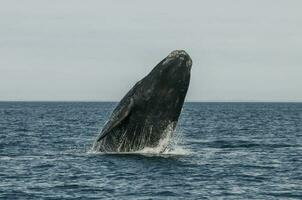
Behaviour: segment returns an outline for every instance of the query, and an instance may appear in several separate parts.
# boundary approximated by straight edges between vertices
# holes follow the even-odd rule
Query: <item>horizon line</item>
[[[278,100],[233,100],[189,100],[184,102],[185,103],[302,103],[302,101],[298,101],[290,100],[286,101]],[[0,103],[11,102],[16,102],[16,103],[20,102],[20,103],[24,102],[24,103],[28,102],[28,103],[32,102],[34,103],[35,102],[40,103],[38,102],[44,103],[42,102],[49,103],[74,103],[72,102],[77,103],[75,102],[82,103],[117,103],[121,101],[109,100],[0,100]]]

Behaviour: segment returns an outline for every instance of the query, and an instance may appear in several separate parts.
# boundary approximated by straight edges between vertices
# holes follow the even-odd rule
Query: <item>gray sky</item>
[[[198,0],[194,1],[186,0],[154,0],[150,1],[142,0],[106,0],[29,0],[25,1],[9,0],[0,0],[0,100],[86,100],[90,101],[111,100],[120,100],[129,89],[173,49],[184,49],[191,55],[193,62],[191,83],[187,98],[191,101],[302,101],[302,0],[295,0]]]

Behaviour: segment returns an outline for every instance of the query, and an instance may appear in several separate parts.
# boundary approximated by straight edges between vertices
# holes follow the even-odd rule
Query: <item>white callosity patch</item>
[[[193,66],[192,65],[192,60],[190,59],[189,58],[186,62],[186,66],[189,67]]]
[[[178,58],[182,60],[186,59],[183,57],[188,55],[187,54],[184,50],[175,50],[173,51],[168,55],[166,60],[165,60],[163,64],[165,64],[169,62],[172,58]],[[192,62],[191,58],[188,58],[187,62],[186,60],[186,65],[187,67],[191,67],[192,66]]]
[[[181,54],[182,55],[186,56],[187,54],[184,52],[186,51],[180,50],[175,50],[171,52],[168,56],[168,58],[174,57],[178,58]]]

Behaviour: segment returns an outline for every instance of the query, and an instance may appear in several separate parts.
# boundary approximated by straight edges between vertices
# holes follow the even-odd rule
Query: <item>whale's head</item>
[[[187,82],[190,76],[190,73],[192,65],[192,60],[190,56],[183,50],[174,50],[165,58],[150,72],[156,74],[157,77],[166,84],[170,83],[173,84],[181,82]]]
[[[166,116],[162,117],[171,121],[177,121],[189,86],[190,79],[190,75],[192,64],[192,60],[188,54],[183,50],[174,50],[166,57],[154,67],[154,69],[143,79],[140,82],[142,86],[139,91],[136,95],[139,100],[136,102],[142,102],[141,107],[142,109],[146,109],[146,105],[151,105],[155,116]],[[153,108],[157,107],[155,110]]]
[[[162,61],[162,65],[167,66],[171,66],[175,68],[180,68],[186,71],[190,71],[192,66],[192,60],[188,54],[183,50],[174,50]]]
[[[174,50],[155,67],[146,78],[149,79],[147,86],[152,89],[152,93],[158,95],[158,97],[166,99],[170,97],[171,98],[176,98],[179,96],[185,96],[189,85],[190,79],[190,75],[192,64],[192,60],[190,56],[183,50]]]

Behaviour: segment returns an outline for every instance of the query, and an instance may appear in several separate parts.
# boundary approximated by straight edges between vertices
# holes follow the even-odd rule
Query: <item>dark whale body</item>
[[[148,75],[138,82],[135,85],[125,96],[120,102],[113,112],[110,118],[105,125],[101,133],[95,141],[92,150],[106,152],[128,152],[137,151],[147,147],[157,147],[161,139],[165,138],[167,134],[173,132],[176,126],[184,101],[188,88],[190,80],[190,73],[192,61],[189,55],[184,50],[175,50],[159,63]]]

